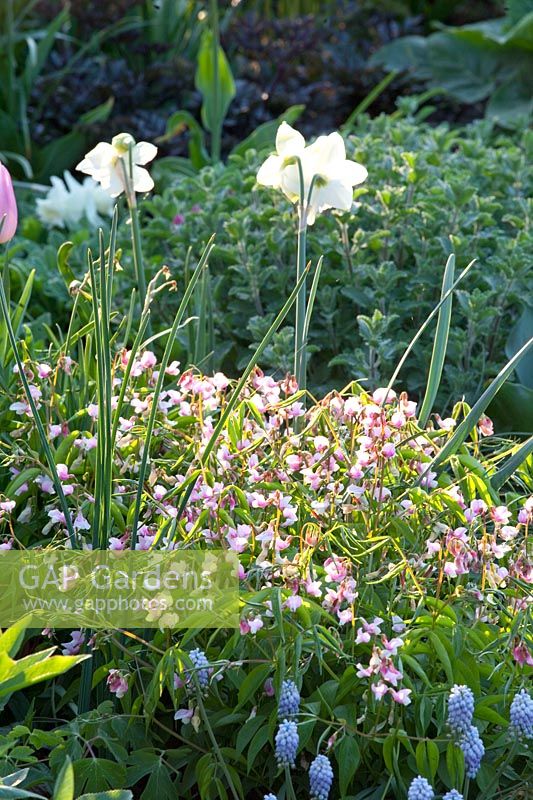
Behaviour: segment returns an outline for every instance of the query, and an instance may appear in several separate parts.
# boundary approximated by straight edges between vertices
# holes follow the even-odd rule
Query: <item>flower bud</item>
[[[18,217],[17,206],[10,173],[4,165],[0,163],[0,243],[5,243],[11,240],[15,234],[17,227]]]

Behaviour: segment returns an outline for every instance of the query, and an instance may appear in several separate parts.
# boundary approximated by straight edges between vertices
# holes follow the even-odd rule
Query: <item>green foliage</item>
[[[528,155],[532,145],[531,133],[498,136],[486,122],[461,130],[426,126],[409,119],[381,117],[372,121],[361,119],[355,136],[348,140],[348,153],[369,168],[368,182],[356,192],[355,214],[324,214],[308,232],[308,256],[315,264],[321,254],[325,256],[310,334],[310,388],[316,392],[356,377],[374,384],[388,382],[395,359],[439,299],[445,258],[454,250],[459,272],[474,254],[478,261],[458,290],[449,334],[448,349],[437,407],[443,408],[462,392],[471,400],[504,362],[505,333],[527,294],[531,271],[528,253],[531,247]],[[215,248],[210,259],[211,288],[214,322],[215,365],[234,375],[294,283],[294,211],[284,199],[254,186],[256,171],[263,157],[250,153],[231,157],[227,167],[207,168],[196,178],[165,180],[166,190],[145,203],[144,247],[152,269],[165,262],[180,281],[189,245],[197,256],[212,233],[216,232]],[[431,348],[431,334],[420,342],[402,377],[406,386],[417,395],[424,391]],[[289,366],[286,353],[292,330],[286,328],[271,342],[264,364],[282,374]]]
[[[32,3],[17,3],[12,0],[6,0],[0,19],[0,150],[10,166],[25,176],[47,181],[51,175],[62,173],[80,158],[87,144],[86,126],[98,120],[105,120],[112,108],[112,101],[104,103],[95,109],[89,109],[82,115],[72,131],[40,147],[33,142],[32,91],[48,60],[69,21],[69,10],[65,7],[45,26],[31,17]],[[89,49],[93,43],[129,26],[119,22],[118,25],[95,37],[94,41],[85,44],[85,49]],[[82,47],[70,60],[72,64],[82,51]],[[47,97],[40,97],[39,101],[45,106]]]
[[[383,46],[370,60],[371,65],[397,70],[409,70],[411,74],[428,82],[430,86],[441,88],[463,103],[472,104],[487,100],[486,115],[503,125],[515,125],[520,117],[530,119],[533,106],[530,86],[533,64],[533,0],[509,1],[507,17],[446,29],[424,38],[419,36],[403,37]]]
[[[55,647],[37,651],[18,660],[13,658],[20,646],[30,620],[24,619],[18,623],[0,634],[0,705],[2,709],[13,693],[47,680],[57,677],[85,659],[87,656],[71,656],[53,655]]]
[[[148,638],[129,631],[100,631],[87,643],[91,664],[79,680],[47,684],[47,698],[13,695],[7,713],[20,722],[0,731],[2,790],[10,797],[52,796],[55,800],[162,800],[197,796],[203,800],[258,800],[268,791],[308,795],[308,764],[317,753],[328,752],[335,769],[334,795],[346,798],[403,798],[414,775],[425,775],[440,795],[453,788],[465,791],[463,758],[446,725],[446,697],[453,683],[468,683],[476,697],[474,718],[487,748],[487,758],[469,789],[469,800],[495,800],[503,794],[523,792],[531,776],[526,743],[511,739],[509,701],[531,676],[530,665],[519,666],[515,648],[531,649],[530,589],[531,447],[492,437],[483,442],[477,419],[513,364],[507,366],[471,410],[463,400],[453,407],[453,426],[417,423],[414,403],[403,393],[386,401],[355,383],[312,402],[298,432],[303,397],[290,379],[272,380],[253,364],[281,354],[271,338],[291,308],[300,285],[287,278],[258,336],[262,341],[237,382],[180,368],[175,359],[194,290],[205,295],[205,264],[218,268],[210,240],[191,278],[189,250],[178,310],[170,273],[163,266],[148,286],[149,307],[136,319],[134,302],[112,309],[122,234],[115,218],[107,251],[103,243],[73,292],[73,313],[66,334],[49,329],[44,349],[18,321],[19,343],[10,325],[4,366],[10,392],[2,411],[2,460],[13,471],[2,474],[2,545],[65,547],[65,526],[56,511],[76,520],[75,545],[144,544],[201,548],[236,546],[241,564],[242,630],[157,630]],[[480,251],[483,207],[469,205],[475,192],[463,182],[470,160],[436,192],[434,167],[475,146],[444,129],[424,132],[428,155],[410,150],[412,124],[376,121],[366,142],[363,121],[357,145],[367,156],[375,143],[375,172],[386,144],[388,181],[359,195],[359,213],[369,224],[348,236],[349,217],[322,217],[311,234],[334,263],[336,236],[350,265],[353,291],[372,293],[358,277],[389,249],[388,270],[403,269],[391,254],[404,243],[408,270],[419,270],[410,309],[418,306],[427,263],[413,263],[417,246],[437,266],[421,321],[432,307],[439,315],[426,412],[431,412],[447,338],[453,340],[448,293],[455,285],[453,262],[467,260],[464,227],[456,223],[451,243],[444,235],[445,198],[451,196],[473,226]],[[170,230],[176,192],[204,193],[201,211],[188,210],[175,235],[188,228],[192,250],[201,247],[208,215],[228,205],[220,231],[236,238],[218,245],[220,260],[243,240],[268,259],[292,248],[292,210],[254,189],[257,155],[249,154],[213,168],[144,204],[145,236],[151,240],[151,268],[159,266],[154,251],[158,228]],[[287,677],[297,682],[302,699],[298,715],[299,753],[290,783],[273,759],[279,689]],[[8,685],[9,692],[24,689],[78,661],[37,649],[17,663],[11,657],[22,642],[23,626],[13,627],[0,638],[0,665],[25,666],[24,678]],[[369,302],[354,322],[374,355],[389,352],[388,375],[403,343],[390,331],[391,314]],[[479,183],[505,150],[515,170],[524,154],[505,137],[491,153],[481,137],[476,144],[487,156]],[[64,281],[73,282],[77,247],[65,243],[57,255]],[[147,318],[172,307],[173,326],[146,340]],[[128,678],[123,695],[101,703],[112,668]],[[41,481],[63,465],[70,491],[46,491]],[[192,648],[202,648],[210,664],[204,687],[192,667]],[[23,397],[31,376],[35,399],[31,412],[9,407],[12,397]],[[361,626],[377,617],[384,628],[365,639]],[[233,272],[244,314],[251,297]],[[504,211],[491,196],[489,206],[504,231]],[[158,237],[160,259],[181,251],[177,239],[165,253]],[[322,289],[313,281],[310,298],[319,309]],[[432,250],[426,229],[441,232],[439,246]],[[381,700],[374,692],[382,677],[391,682]],[[442,255],[453,245],[458,255],[449,257],[443,280]],[[405,221],[423,219],[413,240]],[[81,697],[94,699],[96,708],[82,713]],[[249,197],[250,226],[238,211]],[[487,249],[496,245],[501,229],[490,233]],[[259,303],[271,287],[258,283]],[[3,293],[4,318],[14,319]],[[278,220],[290,230],[284,240]],[[211,288],[225,275],[219,268]]]

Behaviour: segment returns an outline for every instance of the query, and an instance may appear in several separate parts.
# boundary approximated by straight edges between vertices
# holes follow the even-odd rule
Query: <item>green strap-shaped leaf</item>
[[[474,405],[468,415],[457,428],[447,443],[432,461],[419,480],[421,480],[428,471],[434,469],[457,451],[473,429],[491,401],[506,380],[512,373],[518,363],[529,351],[533,345],[533,336],[516,354],[499,373]]]
[[[236,88],[231,70],[223,49],[219,46],[217,50],[218,56],[216,63],[214,58],[213,33],[209,30],[205,30],[202,37],[198,58],[198,64],[195,79],[196,88],[201,92],[203,99],[201,114],[204,127],[212,133],[221,125],[230,104],[236,93]]]
[[[455,269],[455,254],[449,255],[444,272],[441,295],[441,301],[446,298],[439,311],[437,324],[425,395],[419,415],[419,423],[422,428],[426,427],[440,384],[447,347],[451,318],[453,295],[449,292],[454,283]]]

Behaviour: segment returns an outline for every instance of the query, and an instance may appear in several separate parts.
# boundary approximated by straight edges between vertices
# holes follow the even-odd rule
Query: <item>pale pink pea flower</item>
[[[122,698],[128,690],[128,676],[124,675],[117,669],[110,669],[107,679],[107,685],[110,692],[116,695],[117,698]]]

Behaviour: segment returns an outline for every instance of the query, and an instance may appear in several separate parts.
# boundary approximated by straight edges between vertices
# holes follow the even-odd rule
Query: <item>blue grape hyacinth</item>
[[[453,732],[457,734],[466,734],[471,726],[472,722],[474,707],[474,696],[470,688],[465,685],[454,685],[450,692],[448,702],[448,724]]]
[[[461,793],[454,789],[452,789],[444,795],[443,796],[442,800],[464,800],[463,796]]]
[[[193,665],[198,682],[202,690],[207,689],[209,682],[209,662],[204,652],[198,648],[189,652],[189,657]]]
[[[299,737],[296,723],[294,721],[285,719],[281,723],[275,738],[275,755],[278,766],[294,766],[299,742]]]
[[[328,800],[329,794],[333,780],[333,771],[329,759],[324,755],[318,755],[312,763],[309,770],[310,792],[311,800]]]
[[[297,715],[299,711],[300,699],[300,694],[295,682],[289,679],[283,681],[279,698],[278,709],[278,720],[290,719]]]
[[[264,795],[264,800],[277,800],[277,798],[274,794],[270,793],[266,795]]]
[[[485,749],[477,728],[474,726],[470,726],[469,730],[464,734],[460,741],[460,746],[464,754],[465,761],[466,777],[473,778],[477,775],[485,750]]]
[[[511,704],[510,713],[510,727],[512,732],[519,738],[533,738],[533,700],[525,689],[523,689],[516,694]]]
[[[434,800],[434,793],[432,788],[428,781],[420,775],[419,777],[414,778],[409,787],[408,792],[408,800]]]

